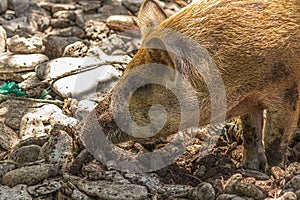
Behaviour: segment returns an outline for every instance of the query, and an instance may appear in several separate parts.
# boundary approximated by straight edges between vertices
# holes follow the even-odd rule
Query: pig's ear
[[[176,73],[175,66],[175,62],[174,55],[173,55],[168,51],[168,47],[166,45],[164,41],[159,38],[154,37],[145,43],[145,47],[147,48],[153,62],[161,64],[168,66],[171,71],[168,71],[167,75],[171,81],[174,81],[175,73]]]
[[[139,26],[141,30],[143,38],[144,38],[151,32],[153,28],[160,24],[160,23],[166,19],[167,19],[167,15],[166,14],[160,6],[155,0],[145,0],[142,5],[139,11],[138,16],[138,20]]]

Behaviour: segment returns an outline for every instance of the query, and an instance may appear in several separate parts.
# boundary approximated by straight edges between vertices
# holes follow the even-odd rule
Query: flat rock
[[[6,50],[6,43],[7,37],[6,30],[2,27],[4,26],[0,26],[0,54],[5,52]]]
[[[55,124],[60,124],[64,126],[71,127],[77,124],[78,122],[75,118],[69,117],[63,114],[60,108],[55,105],[50,104],[46,104],[48,105],[45,105],[40,108],[36,108],[24,115],[21,121],[20,126],[20,136],[22,140],[23,140],[30,137],[35,137],[49,134],[52,128]]]
[[[134,13],[138,12],[138,11],[142,4],[143,0],[122,0],[122,5],[123,5],[128,9]]]
[[[22,67],[26,68],[25,67],[32,69],[34,69],[35,66],[41,63],[45,62],[49,60],[47,56],[43,54],[16,54],[14,55],[9,55],[5,58],[6,62],[5,66],[15,68]]]
[[[51,59],[57,58],[62,56],[64,51],[65,47],[77,41],[80,41],[81,39],[77,37],[68,37],[54,36],[50,36],[46,38],[45,48],[46,46],[45,54]]]
[[[18,136],[15,132],[14,130],[7,126],[2,122],[0,122],[0,144],[1,148],[6,149],[4,150],[9,150],[15,145],[19,142],[19,140]]]
[[[9,159],[10,159],[18,163],[22,164],[30,162],[34,162],[39,159],[38,158],[40,151],[41,147],[37,145],[27,145],[29,146],[25,146],[15,149],[11,154],[10,152]]]
[[[12,187],[19,184],[33,185],[49,177],[55,176],[58,172],[58,168],[54,165],[48,164],[42,164],[40,165],[35,165],[23,167],[10,171],[2,177],[1,183],[2,185],[6,185]]]
[[[9,200],[7,199],[14,200],[32,200],[32,198],[27,191],[27,186],[22,184],[20,185],[18,185],[12,188],[11,188],[7,186],[0,186],[0,200]]]
[[[292,189],[290,190],[296,191],[300,189],[300,175],[297,175],[295,176],[289,181],[285,184],[284,189],[287,190]]]
[[[71,198],[75,200],[94,200],[94,198],[90,197],[84,193],[76,189],[72,191]]]
[[[75,75],[65,77],[58,80],[53,84],[55,91],[59,92],[60,95],[64,97],[71,97],[79,100],[87,98],[90,99],[97,99],[101,98],[110,91],[113,87],[119,80],[120,72],[116,70],[113,66],[109,65],[102,65],[102,66],[86,71],[80,73]]]
[[[42,147],[39,156],[40,159],[44,159],[49,163],[54,164],[65,165],[72,160],[73,160],[73,145],[72,147],[73,142],[72,138],[64,131],[60,130],[56,130],[51,132],[51,135],[49,139]]]
[[[17,54],[31,54],[38,53],[40,54],[44,52],[45,48],[43,44],[42,38],[39,36],[34,36],[30,38],[18,37],[20,36],[16,35],[7,40],[7,46],[9,51],[14,53]]]
[[[72,10],[60,10],[62,11],[58,11],[54,13],[53,13],[52,17],[54,18],[61,19],[68,19],[75,22],[76,20],[76,13]]]
[[[51,19],[51,21],[50,25],[55,28],[65,28],[70,26],[74,26],[75,24],[76,23],[68,19],[63,18],[59,18],[57,19]]]
[[[73,58],[75,57],[61,57],[63,58],[59,58],[49,61],[49,62],[38,65],[36,69],[36,73],[37,77],[43,80],[49,78],[56,78],[64,74],[81,68],[83,69],[89,66],[96,66],[104,63],[99,59],[95,57]]]
[[[108,5],[103,5],[102,7],[98,9],[98,13],[102,14],[103,16],[108,17],[114,15],[128,15],[128,11],[124,6],[120,5],[116,4],[118,5],[114,5],[106,4]]]
[[[47,195],[52,193],[58,190],[62,187],[61,183],[57,181],[48,181],[46,182],[41,184],[30,186],[27,189],[28,193],[32,195],[32,196],[39,197],[37,196]]]
[[[26,17],[17,17],[19,18],[12,19],[8,21],[3,22],[2,25],[5,29],[7,33],[7,37],[12,37],[16,34],[19,34],[20,36],[31,35],[35,34],[38,30],[38,26],[37,25],[33,19],[29,19]]]
[[[2,119],[6,125],[15,130],[19,130],[20,128],[20,123],[23,116],[28,112],[32,111],[34,107],[38,107],[44,104],[40,103],[38,103],[25,101],[15,100],[8,100],[0,104],[0,119]]]
[[[52,13],[54,13],[58,11],[69,10],[74,10],[76,9],[76,5],[71,3],[58,3],[60,4],[54,4],[52,8]],[[54,2],[56,3],[56,1]]]
[[[13,9],[15,12],[17,17],[25,17],[32,20],[37,24],[39,31],[43,31],[49,26],[51,17],[49,13],[47,12],[37,4],[33,2],[19,1],[15,1],[13,5]]]
[[[204,183],[201,183],[197,186],[191,190],[189,192],[189,198],[195,200],[201,199],[202,200],[210,200],[215,199],[215,191],[213,187],[210,183],[202,182]]]
[[[80,180],[77,184],[78,188],[82,191],[86,192],[88,195],[100,198],[101,199],[119,200],[130,199],[143,199],[143,198],[147,199],[148,195],[148,192],[145,186],[136,185],[132,184],[121,184],[115,183],[108,181],[92,181]]]
[[[72,36],[82,39],[85,37],[85,32],[80,28],[76,26],[70,26],[72,27],[62,28],[56,28],[52,29],[50,33],[47,35],[51,36],[55,36],[72,37]]]

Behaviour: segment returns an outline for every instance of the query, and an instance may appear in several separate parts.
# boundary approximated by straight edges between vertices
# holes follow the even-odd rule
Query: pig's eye
[[[137,98],[144,99],[142,98],[146,99],[144,98],[149,98],[150,94],[151,95],[153,87],[153,84],[146,84],[140,87],[135,91],[134,91],[133,95]]]

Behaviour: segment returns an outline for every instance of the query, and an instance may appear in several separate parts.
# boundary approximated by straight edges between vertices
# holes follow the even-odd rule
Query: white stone
[[[29,54],[25,55],[19,54],[15,54],[17,55],[9,55],[5,58],[6,62],[4,62],[7,67],[14,67],[12,68],[23,67],[33,68],[37,65],[41,63],[45,62],[49,60],[47,56],[42,54]]]

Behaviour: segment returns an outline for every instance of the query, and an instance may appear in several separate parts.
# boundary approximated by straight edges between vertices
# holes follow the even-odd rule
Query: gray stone
[[[0,122],[0,144],[1,148],[6,149],[4,150],[9,150],[15,145],[19,142],[19,139],[17,135],[14,130],[7,126],[2,122]]]
[[[289,181],[285,184],[284,189],[286,190],[293,189],[291,190],[296,191],[300,189],[300,175],[297,175],[295,176]]]
[[[201,183],[197,186],[191,190],[190,190],[189,194],[189,198],[195,200],[210,200],[215,199],[215,191],[213,187],[210,183],[202,182],[204,183]]]
[[[10,171],[2,177],[1,183],[2,185],[6,185],[12,187],[19,184],[33,185],[49,177],[55,176],[58,172],[58,168],[54,165],[48,164],[42,164],[40,165],[35,165],[23,167]]]
[[[81,120],[97,106],[97,103],[93,101],[86,100],[82,100],[80,101],[79,102],[77,108],[74,114],[74,117],[77,119]]]
[[[0,165],[0,179],[8,172],[16,168],[16,163],[14,163],[11,161],[7,161],[5,162],[1,162]]]
[[[59,29],[61,28],[56,28],[52,29],[52,31],[47,35],[52,36],[58,36],[69,37],[73,36],[76,37],[81,38],[81,39],[85,37],[85,32],[80,28],[76,26],[72,26],[70,27],[65,28]]]
[[[82,39],[75,37],[66,37],[54,36],[50,36],[48,37],[47,37],[45,45],[46,48],[45,53],[50,59],[61,57],[63,54],[65,47],[77,41],[79,41]]]
[[[232,200],[234,199],[239,200],[236,198],[240,198],[241,200],[243,199],[234,194],[222,194],[218,196],[216,200]]]
[[[1,27],[0,25],[0,54],[5,52],[6,50],[6,45],[7,35],[5,30],[2,25]]]
[[[51,135],[49,140],[42,146],[39,157],[41,159],[46,159],[44,160],[48,162],[47,163],[55,164],[59,164],[59,165],[64,167],[65,168],[68,163],[73,159],[73,145],[72,147],[73,142],[72,138],[64,131],[60,130],[56,130],[51,132]]]
[[[135,199],[140,199],[147,198],[148,196],[148,192],[145,186],[136,185],[132,184],[122,184],[114,183],[110,181],[92,181],[80,180],[77,184],[78,188],[86,193],[91,196],[97,197],[101,199],[119,200],[130,199],[134,200]]]
[[[18,185],[12,188],[11,188],[7,186],[0,186],[0,200],[32,200],[32,197],[28,194],[27,189],[26,191],[27,186],[22,184],[23,185]]]
[[[39,159],[38,158],[40,151],[41,147],[37,145],[31,145],[27,146],[24,146],[16,149],[9,155],[9,159],[10,159],[18,163],[22,164],[30,162],[34,162]]]
[[[72,26],[76,25],[75,24],[74,22],[68,19],[60,18],[58,19],[51,19],[51,23],[50,23],[52,27],[57,28],[64,28]]]
[[[96,12],[98,8],[102,7],[101,6],[101,1],[91,0],[85,1],[87,0],[82,0],[78,2],[82,8],[85,13],[89,13]]]
[[[38,30],[38,26],[35,21],[26,17],[21,17],[7,21],[5,21],[2,25],[5,29],[7,33],[7,37],[12,37],[16,34],[19,34],[20,36],[31,35],[35,34]]]
[[[36,4],[37,3],[31,2],[27,2],[21,1],[23,2],[17,1],[13,6],[14,11],[16,12],[16,16],[19,17],[25,17],[32,20],[37,24],[39,31],[43,31],[49,26],[51,17],[48,12],[47,12]]]
[[[26,54],[43,53],[45,49],[42,39],[40,36],[34,36],[30,38],[19,37],[18,34],[7,40],[7,47],[9,51],[14,53],[17,54]]]
[[[128,11],[124,6],[120,5],[113,5],[107,4],[109,5],[105,5],[98,9],[98,13],[102,14],[104,16],[108,17],[114,15],[128,15]]]
[[[89,196],[82,192],[76,189],[72,191],[71,198],[75,200],[94,200],[94,198],[89,197]]]
[[[8,0],[1,0],[0,3],[0,14],[4,14],[6,11],[8,7]]]
[[[62,187],[61,183],[56,181],[48,181],[46,182],[41,184],[30,186],[27,189],[28,193],[32,195],[32,196],[39,197],[37,196],[47,195],[52,193],[58,190]]]
[[[127,8],[134,13],[138,12],[140,7],[141,7],[143,0],[122,0],[122,4]]]

